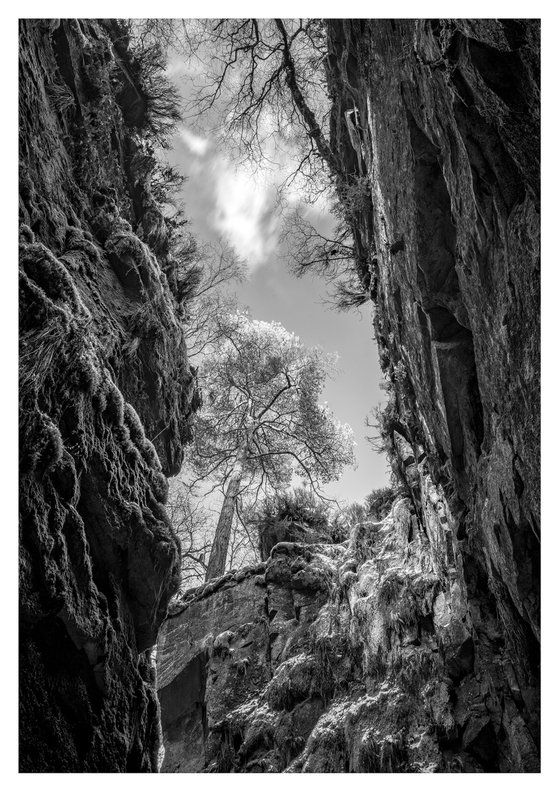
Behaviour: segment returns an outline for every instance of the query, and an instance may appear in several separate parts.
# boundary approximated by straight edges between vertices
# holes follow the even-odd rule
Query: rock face
[[[375,304],[375,326],[381,361],[393,390],[382,428],[401,493],[385,521],[355,526],[349,545],[277,544],[263,567],[223,578],[186,595],[181,609],[165,621],[158,647],[159,691],[163,714],[166,771],[436,772],[534,772],[539,770],[539,81],[539,24],[534,21],[448,21],[335,20],[328,23],[328,78],[332,101],[331,142],[338,159],[337,184],[354,236],[357,268]]]
[[[89,21],[27,20],[20,27],[20,723],[20,766],[22,771],[156,771],[161,738],[151,650],[170,598],[178,586],[178,547],[163,506],[167,491],[166,475],[179,471],[196,389],[179,322],[180,306],[167,281],[174,265],[164,220],[150,191],[150,175],[156,163],[141,133],[147,102],[119,24]]]
[[[491,719],[496,740],[515,754],[521,723],[538,742],[540,502],[539,233],[539,21],[434,21],[340,22],[329,26],[332,56],[328,66],[334,104],[333,127],[339,137],[342,172],[353,173],[369,198],[351,218],[358,250],[362,252],[375,305],[375,324],[380,353],[394,392],[386,436],[393,449],[396,470],[421,514],[419,495],[423,487],[407,474],[408,465],[425,457],[433,481],[442,487],[455,521],[454,533],[468,595],[468,612],[482,679],[501,667],[505,684],[502,719]],[[361,158],[344,143],[343,116],[347,106],[357,107]],[[520,751],[514,767],[535,769]]]
[[[306,545],[286,542],[276,545],[266,563],[228,575],[188,593],[163,625],[158,644],[158,681],[165,749],[162,772],[465,772],[537,770],[538,756],[532,737],[517,709],[523,698],[512,667],[506,670],[515,686],[517,705],[512,698],[504,719],[504,696],[511,695],[502,662],[491,655],[486,635],[499,636],[498,619],[487,620],[485,636],[474,630],[454,519],[441,488],[434,485],[423,462],[420,466],[422,521],[411,499],[398,497],[384,522],[357,524],[349,541],[342,545]]]

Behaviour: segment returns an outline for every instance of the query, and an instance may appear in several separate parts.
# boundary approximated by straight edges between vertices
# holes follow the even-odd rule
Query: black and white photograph
[[[301,19],[262,3],[263,18],[211,16],[211,6],[185,4],[175,16],[118,15],[51,18],[48,2],[42,14],[11,20],[10,35],[17,43],[19,290],[18,336],[19,492],[16,652],[18,719],[13,759],[19,774],[541,774],[541,200],[541,20],[529,3],[523,16],[446,18],[391,16],[397,8],[365,5],[353,17],[343,4]]]

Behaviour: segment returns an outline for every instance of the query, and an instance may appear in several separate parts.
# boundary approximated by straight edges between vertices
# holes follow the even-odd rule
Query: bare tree
[[[204,407],[195,418],[194,462],[197,466],[198,480],[212,480],[223,493],[223,501],[207,569],[207,580],[224,572],[235,516],[243,523],[241,504],[244,497],[256,499],[270,490],[284,490],[289,486],[294,473],[305,477],[316,493],[321,483],[338,478],[344,466],[353,462],[354,456],[351,428],[335,420],[329,409],[318,400],[330,362],[322,351],[305,349],[298,339],[278,324],[253,321],[244,313],[220,319],[222,339],[201,363],[200,376],[206,394]]]
[[[203,119],[205,124],[217,113],[217,133],[230,149],[236,147],[236,160],[248,160],[260,166],[270,158],[266,143],[274,137],[274,148],[300,152],[296,173],[313,179],[314,191],[329,178],[324,163],[335,172],[336,160],[328,141],[329,108],[323,62],[326,56],[326,38],[323,20],[314,19],[285,20],[279,19],[212,19],[208,20],[177,20],[171,31],[166,23],[158,30],[153,20],[142,20],[149,41],[155,36],[166,39],[175,50],[186,55],[196,66],[187,113],[193,123]]]
[[[308,218],[307,213],[302,207],[298,207],[290,216],[290,222],[284,233],[284,238],[290,250],[290,265],[294,273],[299,276],[309,272],[322,275],[328,279],[332,279],[347,271],[352,265],[354,254],[354,246],[351,233],[344,220],[335,218],[335,224],[332,230],[328,235],[319,231]]]
[[[211,516],[204,507],[202,501],[196,498],[191,488],[181,479],[172,480],[170,487],[167,508],[173,526],[181,542],[181,584],[184,589],[204,581],[207,569],[209,553],[212,545],[212,525]]]
[[[298,207],[290,216],[285,228],[283,237],[287,251],[285,257],[292,272],[299,278],[309,273],[321,276],[333,286],[326,302],[338,310],[344,311],[365,305],[371,298],[369,272],[359,278],[355,264],[355,249],[353,236],[340,208],[335,205],[333,210],[334,226],[329,234],[322,233],[311,223],[302,207]]]
[[[199,118],[207,118],[216,108],[220,108],[220,134],[230,147],[237,143],[237,158],[261,164],[267,160],[269,139],[274,138],[274,150],[286,143],[298,152],[296,168],[280,188],[280,203],[284,186],[289,186],[297,177],[306,186],[305,199],[309,204],[322,194],[330,201],[336,227],[332,238],[325,237],[312,226],[301,209],[287,216],[285,238],[296,274],[319,272],[334,283],[330,303],[340,311],[358,307],[375,298],[375,283],[370,271],[369,252],[357,251],[351,230],[356,218],[370,200],[368,177],[364,175],[344,172],[338,151],[331,146],[329,125],[330,115],[325,65],[327,46],[324,21],[304,19],[291,20],[222,19],[199,21],[197,52],[207,65],[190,104],[191,111]]]
[[[222,336],[223,327],[218,318],[234,313],[237,309],[237,298],[226,289],[234,283],[242,281],[246,275],[246,266],[231,247],[222,241],[197,250],[196,267],[200,272],[200,277],[192,293],[184,323],[184,332],[191,361],[196,365],[201,355],[211,346],[217,343]]]
[[[369,252],[357,251],[350,231],[363,201],[369,201],[369,183],[366,175],[348,173],[342,168],[338,147],[333,149],[330,139],[330,109],[325,64],[328,53],[325,21],[318,19],[254,19],[177,20],[174,26],[164,19],[160,31],[155,20],[143,21],[149,39],[156,34],[168,40],[175,50],[184,53],[197,68],[186,112],[194,123],[204,123],[207,133],[209,121],[214,117],[217,135],[238,161],[249,161],[261,168],[280,148],[297,154],[294,170],[279,189],[279,201],[282,205],[283,189],[298,179],[306,201],[312,202],[325,192],[337,221],[337,228],[332,239],[323,236],[312,227],[302,212],[286,218],[286,238],[293,261],[291,266],[297,274],[319,272],[334,283],[329,304],[340,310],[349,310],[375,299],[376,279],[370,271]],[[354,108],[346,111],[345,117],[350,136],[355,135]]]

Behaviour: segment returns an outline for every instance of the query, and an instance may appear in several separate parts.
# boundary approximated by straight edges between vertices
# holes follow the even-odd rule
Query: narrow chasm
[[[309,19],[20,20],[20,358],[20,621],[19,634],[20,772],[303,773],[540,773],[540,24],[538,20]]]

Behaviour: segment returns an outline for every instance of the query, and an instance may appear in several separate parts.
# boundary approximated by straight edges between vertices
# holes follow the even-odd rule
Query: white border
[[[2,757],[0,766],[8,788],[69,789],[77,784],[86,790],[131,785],[143,789],[154,784],[183,791],[190,789],[256,788],[257,784],[271,789],[294,788],[335,789],[346,783],[369,790],[389,783],[394,788],[434,789],[452,784],[454,788],[507,786],[508,790],[542,785],[560,776],[557,770],[558,682],[556,671],[559,654],[557,568],[560,555],[556,494],[558,490],[559,418],[556,404],[560,396],[559,339],[556,317],[559,292],[557,193],[560,188],[558,161],[558,10],[549,2],[437,2],[419,3],[394,1],[385,5],[371,2],[287,2],[265,6],[262,2],[217,2],[209,0],[203,4],[170,2],[108,2],[104,0],[96,3],[60,2],[27,2],[4,7],[0,54],[2,61],[2,135],[3,175],[1,192],[3,305],[1,310],[2,368],[4,386],[1,390],[2,443],[1,466],[3,530],[2,539],[3,632],[2,663],[2,714],[0,718]],[[268,776],[265,782],[258,776],[197,776],[169,775],[151,776],[81,775],[17,775],[17,485],[17,277],[16,273],[17,113],[17,17],[150,17],[156,10],[161,17],[199,16],[202,9],[205,17],[263,15],[341,17],[461,17],[480,18],[509,17],[542,17],[543,115],[543,260],[542,293],[543,427],[543,558],[543,773],[534,776],[510,775],[480,775],[475,779],[465,775],[420,776],[398,775],[383,779],[372,776]]]

